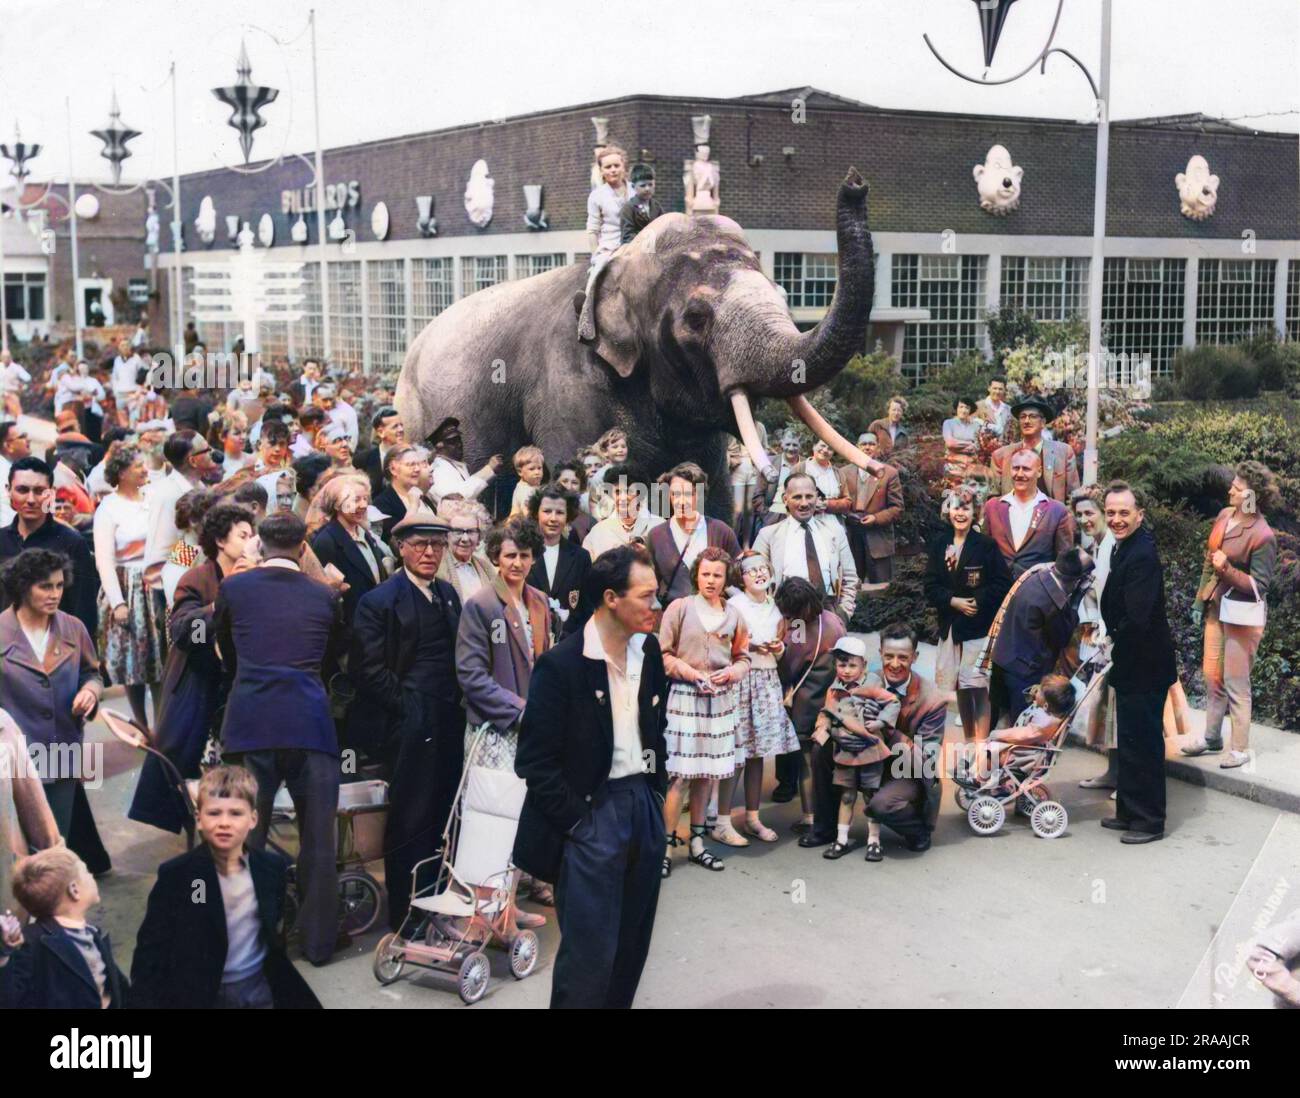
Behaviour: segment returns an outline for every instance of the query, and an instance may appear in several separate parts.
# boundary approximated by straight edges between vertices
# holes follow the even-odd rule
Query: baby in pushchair
[[[834,784],[841,792],[836,839],[822,856],[833,861],[849,851],[848,836],[857,795],[861,791],[865,810],[874,792],[881,787],[885,762],[893,754],[887,738],[899,718],[902,704],[875,674],[866,674],[866,652],[864,643],[858,638],[844,637],[836,645],[834,651],[836,678],[828,690],[825,702],[814,727],[813,738],[819,745],[834,740]],[[878,822],[868,816],[867,861],[882,861]]]
[[[969,764],[969,778],[964,782],[959,775],[955,778],[959,783],[977,787],[989,778],[993,767],[1001,755],[1001,766],[1016,772],[1016,761],[1026,762],[1030,753],[1016,750],[1037,747],[1050,742],[1055,738],[1063,723],[1070,718],[1076,703],[1076,691],[1072,680],[1060,674],[1047,674],[1028,694],[1032,703],[1023,710],[1014,726],[995,730],[988,740],[972,744],[974,757]]]

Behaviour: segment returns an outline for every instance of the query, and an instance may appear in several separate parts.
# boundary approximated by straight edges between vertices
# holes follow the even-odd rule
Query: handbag
[[[1233,589],[1225,593],[1220,600],[1219,611],[1219,620],[1225,624],[1263,628],[1266,622],[1266,601],[1260,597],[1255,580],[1251,577],[1251,584],[1254,595],[1253,601]]]

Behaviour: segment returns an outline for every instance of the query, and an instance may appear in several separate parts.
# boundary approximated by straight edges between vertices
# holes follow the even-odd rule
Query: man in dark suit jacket
[[[406,441],[404,424],[396,408],[390,405],[384,405],[377,410],[372,418],[372,433],[375,444],[359,453],[354,460],[355,467],[367,473],[370,478],[373,497],[379,495],[384,487],[383,461],[388,451]]]
[[[513,862],[539,879],[555,882],[557,916],[562,938],[553,973],[551,1007],[630,1008],[650,946],[666,845],[661,803],[666,784],[665,724],[669,685],[654,632],[656,579],[645,550],[628,546],[609,550],[592,563],[587,586],[597,608],[586,625],[539,658],[531,678],[515,766],[528,787],[515,842]]]
[[[429,512],[411,511],[395,527],[392,535],[403,564],[402,570],[360,599],[353,624],[349,672],[358,693],[348,716],[349,742],[363,743],[383,761],[390,787],[385,839],[385,873],[390,927],[399,930],[409,906],[412,869],[438,851],[462,771],[466,723],[455,666],[455,648],[461,605],[452,585],[435,577],[447,546],[448,527]],[[436,876],[438,864],[434,861],[421,868],[420,888]]]
[[[1116,698],[1118,786],[1115,818],[1102,820],[1103,827],[1122,831],[1121,841],[1128,844],[1149,842],[1163,838],[1166,806],[1163,723],[1164,699],[1177,677],[1176,655],[1166,613],[1162,568],[1153,534],[1143,526],[1144,512],[1133,488],[1119,480],[1108,485],[1104,503],[1107,525],[1117,542],[1101,600],[1102,615],[1112,646],[1112,667],[1108,682]]]
[[[584,593],[584,582],[591,565],[590,555],[564,535],[566,526],[579,514],[577,497],[556,482],[543,486],[530,501],[529,514],[538,524],[543,536],[543,552],[537,555],[526,582],[547,595],[553,612],[552,621],[558,638],[580,629],[590,617],[591,605]]]
[[[217,869],[210,846],[203,844],[160,865],[141,926],[132,963],[130,1007],[152,1009],[210,1009],[217,1005],[229,946],[227,915]],[[261,944],[265,952],[262,968],[276,1009],[320,1008],[320,1002],[286,956],[279,930],[286,891],[287,859],[274,851],[248,849],[246,855],[257,905]],[[196,882],[202,882],[204,902],[195,903]]]
[[[291,512],[276,512],[257,527],[265,561],[260,567],[229,577],[221,583],[215,606],[213,624],[227,674],[233,674],[221,733],[225,760],[248,768],[258,780],[258,822],[249,846],[264,848],[271,820],[274,796],[284,781],[295,806],[300,842],[297,874],[304,955],[316,966],[328,962],[338,940],[338,903],[335,853],[336,819],[340,773],[337,739],[321,668],[335,661],[342,629],[339,599],[329,587],[305,575],[298,566],[305,547],[305,524]]]
[[[86,538],[75,530],[55,520],[52,513],[53,495],[53,473],[49,465],[37,458],[25,457],[11,463],[8,483],[0,486],[0,490],[9,494],[15,517],[9,526],[0,528],[0,563],[17,556],[26,549],[43,548],[63,553],[73,562],[73,575],[65,586],[59,609],[80,619],[93,639],[98,635],[97,597],[100,585],[90,546]],[[0,590],[0,610],[7,608],[7,599]]]

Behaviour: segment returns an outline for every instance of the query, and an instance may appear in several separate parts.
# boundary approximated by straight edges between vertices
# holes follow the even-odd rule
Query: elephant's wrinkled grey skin
[[[537,444],[554,464],[616,425],[627,431],[630,461],[650,477],[682,460],[695,460],[709,473],[708,513],[729,518],[731,505],[723,432],[739,433],[730,394],[741,389],[751,398],[796,396],[826,383],[863,347],[874,287],[873,251],[867,224],[867,183],[851,168],[839,191],[837,211],[839,278],[829,313],[816,329],[802,334],[794,327],[781,291],[766,278],[739,225],[724,216],[663,215],[613,255],[593,286],[597,336],[590,346],[578,341],[573,298],[587,280],[586,267],[572,266],[485,289],[452,305],[421,332],[407,352],[395,395],[410,438],[421,439],[446,415],[461,419],[468,465],[474,469],[495,452],[509,458],[520,445]]]

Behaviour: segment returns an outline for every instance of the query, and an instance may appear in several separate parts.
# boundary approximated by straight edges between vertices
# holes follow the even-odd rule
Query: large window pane
[[[985,319],[987,256],[956,256],[903,254],[893,258],[891,300],[895,307],[928,309],[930,320],[905,323],[902,374],[913,380],[920,380],[949,364],[963,351],[982,349],[985,336]]]
[[[1110,353],[1151,357],[1152,377],[1168,374],[1174,353],[1181,347],[1183,336],[1185,259],[1130,259],[1114,257],[1104,262],[1102,314],[1106,346]]]
[[[415,259],[411,260],[412,276],[412,309],[416,334],[431,320],[454,302],[454,259],[447,257]]]
[[[400,260],[369,261],[367,273],[370,358],[372,371],[396,372],[401,366],[406,351],[406,315],[404,263]]]
[[[1224,260],[1204,259],[1199,262],[1196,328],[1196,342],[1223,344],[1242,341],[1261,331],[1272,331],[1274,326],[1273,305],[1276,265],[1274,260]]]

